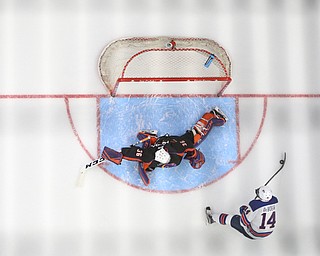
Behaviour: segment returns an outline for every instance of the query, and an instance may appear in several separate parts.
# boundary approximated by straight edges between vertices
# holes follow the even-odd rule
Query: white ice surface
[[[174,256],[207,255],[320,255],[319,240],[320,230],[317,214],[319,210],[318,198],[320,127],[320,81],[319,77],[320,51],[320,6],[318,1],[290,0],[277,1],[195,0],[186,1],[148,0],[35,1],[1,0],[0,6],[0,255],[10,256],[17,255],[125,255],[141,256],[160,255]],[[218,41],[231,55],[233,79],[225,94],[239,94],[239,109],[241,136],[241,150],[246,151],[259,128],[258,118],[248,118],[256,113],[260,118],[263,106],[263,95],[267,100],[267,114],[259,139],[245,161],[225,178],[205,188],[183,194],[160,194],[141,191],[116,180],[98,168],[89,171],[83,188],[75,188],[79,168],[90,159],[79,143],[69,123],[64,95],[106,94],[98,76],[97,63],[100,52],[111,41],[122,37],[159,35],[206,37]],[[208,203],[216,210],[235,213],[240,205],[253,197],[253,189],[266,181],[279,166],[282,151],[287,151],[288,161],[283,171],[271,184],[279,200],[277,228],[272,236],[262,241],[249,241],[230,228],[216,225],[208,227],[204,224],[203,209]],[[90,153],[96,158],[97,140],[95,99],[69,98],[70,110],[82,141]],[[25,95],[43,95],[33,98]],[[256,97],[245,97],[251,93]]]

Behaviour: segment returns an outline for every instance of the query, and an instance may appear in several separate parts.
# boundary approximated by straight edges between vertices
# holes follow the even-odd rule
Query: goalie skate
[[[212,217],[212,211],[210,206],[207,206],[205,210],[206,218],[206,224],[209,225],[207,224],[211,224],[215,223],[215,222]]]
[[[226,122],[228,119],[228,117],[224,114],[222,110],[221,110],[217,107],[214,108],[210,111],[217,116],[225,120]]]

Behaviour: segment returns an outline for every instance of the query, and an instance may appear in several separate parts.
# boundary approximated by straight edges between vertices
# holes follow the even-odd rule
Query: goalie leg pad
[[[192,131],[194,135],[194,144],[195,146],[199,146],[202,141],[204,140],[211,130],[213,126],[220,126],[224,125],[227,120],[227,117],[223,114],[221,110],[216,107],[211,111],[207,113],[205,113],[197,123],[193,126]]]
[[[189,159],[189,162],[191,166],[195,169],[200,169],[205,162],[205,157],[203,153],[199,150],[196,150],[196,154],[193,158]]]
[[[193,126],[192,131],[194,135],[194,145],[197,146],[204,140],[207,135],[211,130],[214,125],[213,118],[214,118],[214,114],[212,113],[205,113],[197,123]]]
[[[143,163],[138,163],[138,169],[140,177],[142,180],[145,186],[148,186],[150,184],[150,180],[146,172],[146,171],[143,166]]]
[[[102,151],[102,156],[103,158],[108,160],[118,165],[120,165],[123,157],[122,153],[116,151],[112,149],[105,146],[103,152]]]

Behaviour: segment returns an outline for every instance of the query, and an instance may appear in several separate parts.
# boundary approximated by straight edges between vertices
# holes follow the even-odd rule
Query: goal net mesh
[[[160,37],[155,37],[151,38],[128,38],[115,41],[106,46],[101,54],[99,61],[99,70],[102,81],[112,96],[116,95],[118,87],[120,83],[147,82],[160,83],[181,82],[210,81],[210,91],[206,90],[205,93],[211,93],[220,96],[226,87],[231,81],[231,64],[230,59],[225,50],[219,44],[212,40],[203,38],[182,38]],[[181,87],[176,90],[170,90],[177,93],[181,92]]]

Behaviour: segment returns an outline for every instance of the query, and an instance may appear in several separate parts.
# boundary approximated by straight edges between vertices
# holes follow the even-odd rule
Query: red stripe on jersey
[[[247,218],[246,214],[243,212],[241,215],[241,219],[242,223],[246,226],[250,226],[250,223],[248,219]]]
[[[253,236],[258,237],[264,237],[269,236],[272,232],[273,231],[269,232],[265,232],[263,233],[257,232],[254,230],[253,229],[250,224],[249,226],[249,231]]]

